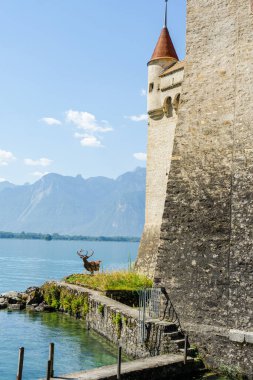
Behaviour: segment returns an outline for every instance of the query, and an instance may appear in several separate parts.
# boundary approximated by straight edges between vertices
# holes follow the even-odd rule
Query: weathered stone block
[[[22,304],[18,303],[20,304],[9,304],[8,307],[9,310],[16,311],[22,310],[26,307],[24,306],[26,305]]]
[[[253,332],[245,332],[245,339],[246,343],[253,344]]]

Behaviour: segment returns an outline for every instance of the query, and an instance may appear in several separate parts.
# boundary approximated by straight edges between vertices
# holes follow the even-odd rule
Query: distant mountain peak
[[[140,236],[144,225],[145,193],[145,168],[137,168],[133,171],[125,173],[116,179],[104,177],[92,177],[85,180],[80,174],[75,177],[65,176],[55,173],[50,173],[44,176],[33,184],[17,186],[5,182],[0,183],[0,230],[16,232],[26,231],[46,233],[74,234],[100,236]]]

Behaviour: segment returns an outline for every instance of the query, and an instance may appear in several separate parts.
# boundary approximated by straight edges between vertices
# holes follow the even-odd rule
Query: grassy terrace
[[[93,289],[102,291],[113,290],[120,290],[133,291],[138,290],[144,288],[152,287],[152,281],[145,276],[133,272],[123,271],[116,272],[112,272],[100,273],[94,275],[84,274],[74,274],[64,278],[67,283],[78,285]]]

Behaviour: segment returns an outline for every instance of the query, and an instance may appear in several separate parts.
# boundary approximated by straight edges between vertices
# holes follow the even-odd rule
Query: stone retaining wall
[[[177,343],[173,342],[167,333],[171,330],[175,331],[176,326],[168,322],[164,322],[159,320],[151,319],[146,320],[145,326],[147,333],[147,339],[143,344],[140,340],[140,334],[138,321],[139,319],[139,310],[135,309],[109,298],[96,291],[74,285],[67,284],[63,282],[50,282],[45,285],[52,286],[60,299],[60,294],[63,290],[65,297],[77,301],[81,294],[86,304],[80,308],[80,312],[74,311],[79,316],[85,318],[87,322],[87,327],[93,329],[111,341],[116,344],[120,343],[125,353],[134,358],[142,358],[167,353],[175,353],[179,351]],[[59,301],[53,300],[49,301],[50,306],[57,306],[58,310],[66,311],[71,313],[71,307],[69,307],[67,302],[61,301],[61,306]]]

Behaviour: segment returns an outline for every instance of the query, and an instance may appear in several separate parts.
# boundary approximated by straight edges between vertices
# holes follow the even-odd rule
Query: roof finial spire
[[[164,27],[167,28],[167,4],[168,0],[165,0],[165,16],[164,23]]]

